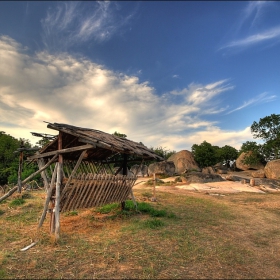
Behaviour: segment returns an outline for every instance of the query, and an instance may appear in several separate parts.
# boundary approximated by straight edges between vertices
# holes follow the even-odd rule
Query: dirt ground
[[[161,180],[165,182],[170,182],[170,186],[163,185],[161,186],[156,186],[156,190],[164,191],[173,193],[177,193],[196,192],[207,193],[211,195],[219,195],[233,193],[246,192],[255,193],[280,192],[280,189],[271,188],[268,186],[261,185],[259,186],[251,186],[250,183],[242,183],[242,181],[230,181],[226,180],[221,182],[195,183],[175,183],[175,178],[179,176],[169,177]],[[231,175],[246,179],[251,179],[251,171],[241,171],[239,172],[230,172],[227,174],[223,174],[222,176],[224,179],[226,175]],[[146,181],[152,179],[145,177],[139,177],[134,185],[133,189],[151,188],[151,186],[145,186]]]

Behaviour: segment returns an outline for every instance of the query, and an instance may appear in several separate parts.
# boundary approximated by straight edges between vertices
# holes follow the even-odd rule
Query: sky
[[[160,147],[170,150],[190,150],[193,144],[200,144],[204,141],[220,147],[229,145],[238,149],[247,141],[259,141],[253,138],[250,128],[253,122],[270,115],[280,113],[280,2],[266,1],[143,1],[101,1],[68,2],[48,1],[0,1],[0,130],[16,138],[26,138],[34,145],[40,138],[32,136],[30,132],[57,134],[55,130],[48,129],[46,122],[67,124],[100,130],[109,133],[117,132],[126,134],[128,139],[143,143],[149,147]]]

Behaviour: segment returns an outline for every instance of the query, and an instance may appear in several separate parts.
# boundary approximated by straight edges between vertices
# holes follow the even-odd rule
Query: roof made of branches
[[[108,160],[118,154],[125,154],[130,155],[134,158],[150,160],[163,160],[163,158],[158,155],[141,143],[136,142],[117,136],[93,129],[78,127],[66,124],[56,123],[48,123],[47,127],[59,131],[62,136],[62,148],[69,151],[74,150],[73,152],[66,152],[63,156],[65,159],[74,160],[78,158],[80,153],[77,149],[88,144],[86,159],[98,161]],[[54,140],[49,143],[40,150],[38,154],[46,155],[45,158],[51,157],[55,151],[58,151],[58,135]]]

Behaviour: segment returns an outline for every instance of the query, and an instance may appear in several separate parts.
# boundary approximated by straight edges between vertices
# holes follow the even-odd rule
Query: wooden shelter
[[[48,210],[51,214],[50,225],[50,229],[58,239],[60,228],[59,219],[60,212],[93,207],[115,202],[120,202],[124,208],[124,202],[130,195],[135,202],[132,189],[137,177],[133,174],[128,174],[127,161],[160,160],[164,160],[141,143],[136,142],[93,129],[77,127],[65,124],[53,123],[48,123],[47,127],[59,131],[58,136],[40,150],[33,156],[29,157],[30,160],[37,160],[40,172],[47,192],[47,196],[42,216],[39,223],[39,228],[42,224]],[[115,171],[113,167],[114,163],[120,167]]]

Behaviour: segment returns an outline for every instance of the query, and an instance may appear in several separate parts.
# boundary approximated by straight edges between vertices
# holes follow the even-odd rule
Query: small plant
[[[153,219],[149,219],[145,221],[144,222],[144,227],[152,229],[155,229],[163,226],[164,224],[164,222],[158,219],[154,218]]]
[[[66,213],[65,212],[65,216],[77,216],[78,215],[78,211],[74,210],[75,211],[70,211]]]
[[[151,198],[153,195],[152,194],[148,192],[145,192],[141,195],[148,198]]]
[[[25,203],[25,200],[22,198],[18,198],[14,199],[12,202],[11,200],[10,206],[19,206]]]
[[[119,204],[118,203],[114,203],[112,204],[108,204],[101,207],[97,209],[97,213],[98,212],[102,214],[107,214],[115,210],[119,207]]]
[[[6,212],[0,209],[0,216],[4,214]]]

